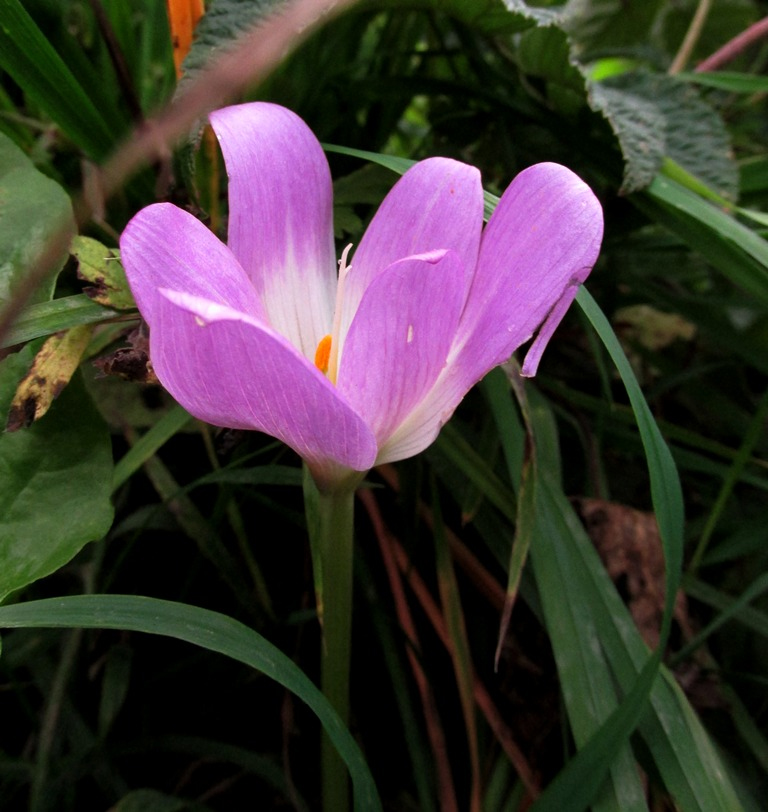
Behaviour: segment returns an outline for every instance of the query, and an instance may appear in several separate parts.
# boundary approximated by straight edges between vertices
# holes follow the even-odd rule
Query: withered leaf
[[[153,370],[149,356],[149,344],[143,323],[126,337],[130,347],[122,347],[107,356],[94,360],[94,364],[103,374],[116,376],[129,381],[150,384],[158,384],[159,382]]]
[[[621,585],[631,614],[644,640],[653,648],[658,644],[665,594],[665,566],[660,536],[655,516],[620,504],[597,499],[584,498],[576,500],[576,508],[612,580]],[[684,592],[679,592],[676,599],[674,617],[684,631],[690,628]]]
[[[27,427],[45,415],[54,400],[69,382],[77,367],[93,333],[94,325],[81,325],[52,335],[46,340],[37,354],[29,371],[19,384],[11,404],[6,427],[7,431],[12,432]]]

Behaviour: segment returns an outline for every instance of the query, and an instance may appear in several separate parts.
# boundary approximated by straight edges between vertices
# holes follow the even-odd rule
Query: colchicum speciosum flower
[[[478,169],[452,159],[432,158],[415,164],[387,195],[350,259],[346,249],[337,267],[333,235],[331,177],[323,149],[303,121],[287,109],[268,103],[252,103],[220,109],[209,117],[222,148],[229,176],[229,229],[227,246],[190,214],[168,203],[147,206],[128,223],[120,242],[122,257],[139,309],[150,327],[150,357],[159,380],[192,415],[217,426],[261,431],[280,439],[302,456],[319,484],[329,488],[349,474],[416,454],[431,443],[469,389],[538,331],[523,363],[523,375],[533,375],[546,345],[597,258],[603,229],[602,209],[590,189],[572,171],[551,162],[535,165],[517,175],[483,230],[483,194]]]

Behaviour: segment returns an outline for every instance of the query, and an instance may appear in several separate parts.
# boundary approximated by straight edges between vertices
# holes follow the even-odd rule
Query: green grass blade
[[[376,812],[381,809],[381,803],[368,767],[354,739],[317,688],[303,672],[278,649],[254,631],[228,616],[190,605],[145,597],[116,595],[83,595],[36,601],[0,608],[0,628],[87,628],[127,630],[165,636],[188,642],[214,652],[220,653],[260,671],[285,687],[306,703],[315,713],[349,769],[353,784],[355,812]]]
[[[179,405],[172,408],[145,433],[126,453],[115,465],[113,476],[113,491],[118,488],[172,437],[194,418]]]
[[[577,296],[577,301],[606,348],[621,377],[633,409],[646,455],[649,472],[652,499],[663,545],[666,567],[665,628],[668,633],[676,594],[679,587],[682,570],[684,510],[681,486],[673,458],[655,422],[629,362],[609,322],[587,290],[582,287]],[[663,631],[662,640],[666,637]]]
[[[704,628],[699,632],[678,652],[670,663],[670,668],[683,661],[699,648],[714,632],[727,622],[733,619],[741,609],[768,591],[768,573],[764,573],[753,582],[726,608]]]
[[[715,71],[711,72],[682,72],[675,75],[676,79],[722,90],[727,92],[748,94],[768,92],[768,77],[733,71]]]
[[[737,598],[727,594],[704,582],[690,576],[685,576],[683,580],[683,586],[687,595],[709,606],[722,612],[763,637],[768,638],[768,614],[761,610],[747,605],[754,596],[747,591]],[[761,584],[762,576],[756,583]]]
[[[607,320],[584,288],[577,299],[619,370],[634,410],[648,462],[652,494],[667,564],[667,594],[660,646],[650,659],[647,649],[565,496],[543,476],[539,488],[541,529],[532,546],[532,555],[556,655],[592,658],[593,662],[575,666],[577,677],[595,679],[594,663],[605,657],[625,699],[538,802],[537,809],[584,808],[590,803],[588,790],[596,794],[596,770],[605,770],[612,747],[627,739],[636,723],[667,787],[683,809],[697,810],[742,808],[712,744],[673,678],[658,665],[671,622],[671,614],[681,575],[683,511],[681,489],[672,458],[651,415],[630,366]],[[574,620],[577,615],[592,634],[577,647],[560,631],[568,620],[573,634],[581,630]],[[640,718],[650,691],[651,712]],[[565,673],[569,681],[573,675],[566,668]],[[567,615],[556,623],[559,612]],[[595,643],[603,652],[598,658]]]
[[[116,132],[107,122],[75,77],[18,0],[1,0],[0,5],[0,65],[36,104],[49,115],[68,136],[94,160],[102,160],[115,144]]]
[[[53,334],[58,331],[85,324],[91,324],[119,317],[125,318],[124,314],[98,304],[84,294],[76,294],[29,306],[23,310],[10,329],[0,340],[0,348],[28,342],[32,339]]]
[[[608,662],[614,682],[626,694],[621,705],[542,796],[535,811],[585,808],[591,802],[586,796],[611,757],[611,745],[626,739],[639,711],[647,710],[637,726],[662,780],[682,810],[706,812],[713,809],[742,809],[721,761],[701,723],[672,676],[664,667],[658,670],[658,655],[649,659],[648,650],[582,526],[564,495],[542,476],[538,491],[541,499],[539,507],[540,531],[532,544],[531,555],[560,670],[570,687],[573,703],[581,703],[580,685],[599,679],[603,661]],[[583,634],[588,644],[573,645],[573,634]],[[658,672],[652,687],[647,683]],[[646,698],[650,687],[650,708]]]
[[[758,299],[763,306],[768,306],[768,242],[725,212],[670,178],[658,175],[646,191],[630,198],[637,207],[652,219],[662,223],[680,236],[687,244],[700,253],[728,279]]]

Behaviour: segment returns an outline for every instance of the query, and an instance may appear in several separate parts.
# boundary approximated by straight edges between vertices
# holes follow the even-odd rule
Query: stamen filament
[[[327,374],[330,380],[335,384],[338,372],[339,353],[340,345],[339,334],[341,325],[344,285],[347,274],[351,271],[352,266],[347,266],[347,258],[353,244],[349,244],[344,250],[339,261],[339,273],[337,287],[335,309],[331,337],[330,353]]]

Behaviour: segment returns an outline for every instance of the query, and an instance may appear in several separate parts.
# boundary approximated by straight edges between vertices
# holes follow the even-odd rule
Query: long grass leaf
[[[18,0],[4,0],[0,5],[0,65],[41,109],[45,111],[68,136],[94,160],[104,159],[113,147],[119,132],[108,124],[81,85]]]
[[[303,672],[277,648],[254,631],[230,617],[195,606],[145,597],[118,595],[84,595],[35,601],[0,608],[0,628],[84,628],[129,630],[174,638],[226,656],[260,671],[292,692],[309,706],[317,716],[350,771],[354,793],[355,812],[379,812],[381,803],[368,767],[354,739],[319,690]]]

